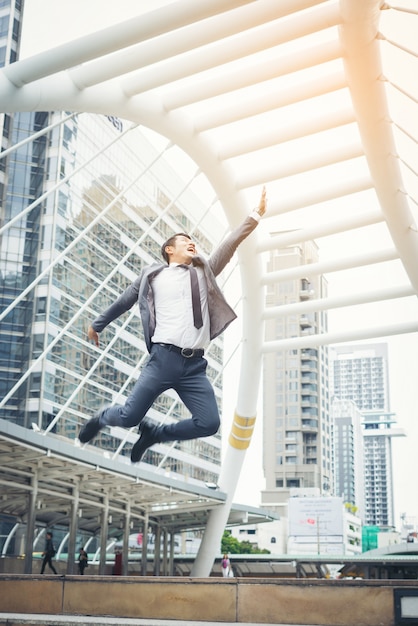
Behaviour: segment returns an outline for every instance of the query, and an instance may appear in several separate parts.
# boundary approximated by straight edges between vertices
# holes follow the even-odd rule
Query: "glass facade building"
[[[16,216],[25,201],[20,190],[20,198],[16,197],[16,203],[10,203],[9,186],[22,190],[25,185],[23,181],[26,175],[31,178],[30,164],[25,174],[22,169],[23,150],[14,159],[14,164],[10,165],[12,158],[8,151],[13,143],[13,134],[20,133],[14,129],[15,117],[1,112],[0,119],[1,156],[0,161],[0,245],[2,250],[0,272],[0,311],[2,315],[5,308],[13,302],[17,293],[25,288],[30,270],[29,263],[19,272],[15,271],[17,259],[24,257],[26,248],[26,259],[30,258],[30,246],[34,238],[31,234],[27,236],[22,232],[29,224],[26,219],[6,230],[6,224]],[[4,397],[7,391],[16,381],[18,377],[17,372],[28,359],[27,344],[22,333],[25,322],[26,311],[18,304],[14,311],[1,322],[0,329],[0,397]],[[19,54],[21,29],[23,14],[23,2],[19,0],[0,0],[0,68],[16,61]],[[28,181],[26,187],[27,194],[37,184],[37,180]]]
[[[19,54],[24,0],[0,0],[0,68],[16,61]],[[0,112],[0,144],[1,151],[5,151],[10,145],[10,136],[12,120],[11,116]],[[0,159],[0,198],[1,206],[4,207],[4,196],[6,180],[6,159]]]
[[[22,18],[24,4],[24,0],[0,0],[0,68],[16,61],[19,53]]]
[[[148,134],[129,122],[112,117],[52,112],[15,114],[10,141],[18,147],[10,153],[6,161],[2,231],[0,247],[0,301],[1,305],[0,338],[0,417],[21,425],[75,439],[82,424],[103,404],[124,402],[138,376],[142,364],[147,355],[137,306],[101,332],[99,349],[87,340],[87,329],[92,320],[113,302],[136,277],[143,266],[161,259],[160,246],[174,232],[190,232],[203,254],[208,255],[225,227],[212,212],[209,220],[206,207],[190,188],[190,181],[183,180],[176,174]],[[219,434],[210,438],[155,446],[147,452],[144,462],[158,466],[162,472],[181,475],[191,480],[216,482],[219,471],[221,442]],[[108,427],[92,443],[123,459],[127,457],[138,433]],[[187,411],[174,392],[168,391],[160,397],[148,414],[157,421],[170,422],[185,418]],[[220,406],[222,398],[223,338],[217,338],[207,352],[208,370]],[[36,138],[25,143],[30,135]]]

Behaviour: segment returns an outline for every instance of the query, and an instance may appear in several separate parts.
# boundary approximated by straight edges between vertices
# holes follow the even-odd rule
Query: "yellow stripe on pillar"
[[[256,417],[241,417],[235,413],[230,435],[229,438],[229,444],[234,448],[243,450],[249,447],[256,420]]]

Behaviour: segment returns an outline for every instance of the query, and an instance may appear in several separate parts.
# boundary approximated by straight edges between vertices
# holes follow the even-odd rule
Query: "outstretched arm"
[[[263,187],[258,207],[252,213],[240,226],[230,233],[212,254],[209,260],[209,265],[215,276],[219,274],[230,260],[241,242],[257,227],[259,219],[265,214],[267,202],[266,191],[265,187]]]
[[[263,186],[261,195],[258,207],[256,211],[259,215],[261,217],[265,214],[267,205],[267,201],[266,190],[265,186]]]
[[[137,302],[139,285],[142,273],[119,297],[114,303],[94,320],[88,329],[88,339],[94,342],[96,346],[99,346],[99,333],[112,321],[127,311]]]

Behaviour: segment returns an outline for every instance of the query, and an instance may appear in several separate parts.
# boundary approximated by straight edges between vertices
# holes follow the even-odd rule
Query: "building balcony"
[[[318,407],[318,403],[315,399],[314,401],[310,400],[302,400],[300,406],[304,409],[314,408],[317,409]],[[313,412],[316,414],[319,412],[317,411]]]
[[[305,301],[313,298],[314,296],[314,291],[310,283],[307,281],[302,280],[301,288],[299,294],[300,300]]]
[[[301,315],[299,321],[300,327],[303,329],[310,328],[312,327],[312,323],[310,319],[309,319],[307,315]]]
[[[301,328],[300,335],[303,336],[310,335],[315,333],[315,329],[311,324],[309,327]]]
[[[317,362],[312,360],[302,360],[301,363],[301,372],[317,371]]]

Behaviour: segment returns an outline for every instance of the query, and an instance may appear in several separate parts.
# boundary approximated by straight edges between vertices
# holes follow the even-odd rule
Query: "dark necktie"
[[[193,265],[181,264],[178,266],[188,269],[190,274],[191,291],[194,325],[199,330],[203,325],[202,311],[201,310],[200,293],[197,272]]]

